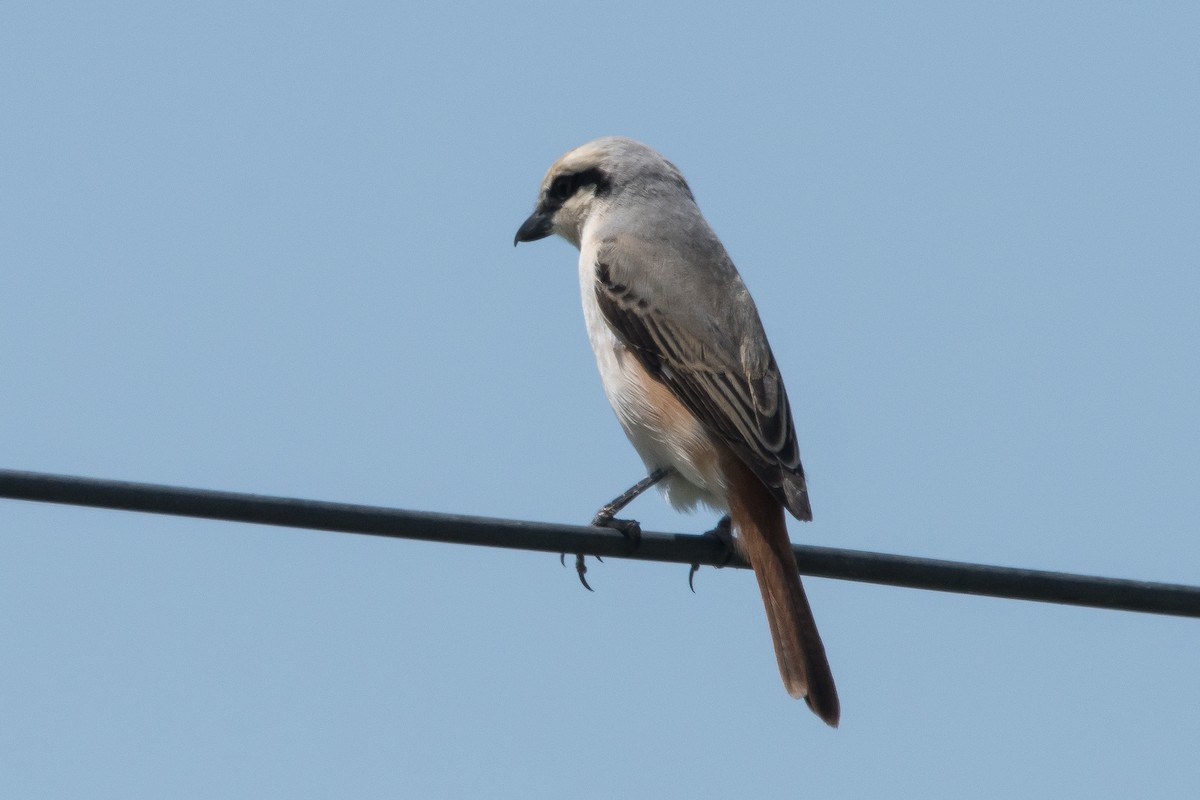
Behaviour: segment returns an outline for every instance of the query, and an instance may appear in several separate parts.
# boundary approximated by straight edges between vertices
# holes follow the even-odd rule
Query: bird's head
[[[620,205],[651,198],[662,191],[684,191],[690,200],[691,194],[679,170],[656,151],[640,142],[625,137],[604,137],[575,148],[558,159],[549,169],[542,181],[535,210],[517,231],[513,244],[535,241],[556,233],[579,247],[584,225],[598,213]]]

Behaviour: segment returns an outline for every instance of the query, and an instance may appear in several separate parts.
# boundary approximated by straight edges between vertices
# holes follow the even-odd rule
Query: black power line
[[[0,469],[0,496],[6,498],[349,533],[561,553],[576,553],[685,564],[747,566],[737,558],[732,559],[715,537],[645,532],[636,550],[621,533],[609,529],[402,510],[379,507],[146,484]],[[1200,617],[1200,587],[1137,581],[937,560],[834,548],[793,545],[802,574],[931,590],[1182,616]]]

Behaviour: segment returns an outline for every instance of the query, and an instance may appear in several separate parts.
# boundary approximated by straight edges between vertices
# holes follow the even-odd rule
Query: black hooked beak
[[[530,242],[545,238],[553,233],[553,214],[539,208],[520,226],[514,238],[514,246],[521,242]]]

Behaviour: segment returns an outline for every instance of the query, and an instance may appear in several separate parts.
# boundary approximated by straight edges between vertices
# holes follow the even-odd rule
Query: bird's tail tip
[[[829,697],[815,696],[810,692],[803,695],[803,698],[810,709],[823,721],[832,728],[838,728],[840,721],[840,703],[836,694]]]

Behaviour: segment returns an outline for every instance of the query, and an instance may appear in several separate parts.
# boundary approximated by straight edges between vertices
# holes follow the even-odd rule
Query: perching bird
[[[701,503],[729,513],[737,547],[752,567],[759,583],[784,685],[791,696],[805,699],[816,714],[833,727],[839,723],[840,707],[834,681],[799,575],[786,526],[785,509],[801,521],[813,518],[786,391],[753,300],[725,249],[703,217],[681,172],[655,150],[628,138],[605,137],[573,149],[554,163],[542,181],[535,211],[519,228],[514,242],[535,241],[557,233],[580,249],[579,271],[585,322],[607,397],[627,435],[651,474],[630,492],[634,495],[657,481],[674,508],[688,511]],[[597,521],[604,525],[631,497],[629,492],[602,511]]]

